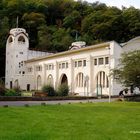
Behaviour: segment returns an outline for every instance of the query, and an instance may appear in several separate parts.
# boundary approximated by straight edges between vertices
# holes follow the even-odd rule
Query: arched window
[[[47,84],[53,86],[53,76],[50,74],[47,79]]]
[[[37,78],[37,90],[41,90],[42,82],[40,74]]]
[[[15,88],[18,88],[19,86],[18,80],[15,80],[14,85]]]
[[[83,73],[79,73],[76,78],[76,87],[83,87],[84,85],[84,77]]]
[[[108,77],[105,73],[104,71],[100,71],[97,75],[96,80],[96,84],[102,87],[103,88],[108,88],[109,86],[109,82]]]
[[[25,38],[23,36],[19,36],[18,41],[21,42],[25,42]]]
[[[9,43],[13,42],[13,38],[11,36],[8,41]]]

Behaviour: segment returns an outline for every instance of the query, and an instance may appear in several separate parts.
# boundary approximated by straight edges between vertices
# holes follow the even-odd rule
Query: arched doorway
[[[60,84],[62,84],[60,85],[64,84],[68,85],[68,79],[66,75],[67,74],[63,74],[61,78]]]
[[[96,77],[96,88],[97,96],[100,95],[101,95],[108,92],[109,83],[109,79],[105,72],[104,71],[100,71],[100,73],[99,71]]]

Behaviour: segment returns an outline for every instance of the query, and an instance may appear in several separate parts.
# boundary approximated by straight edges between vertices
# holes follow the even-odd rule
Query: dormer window
[[[18,39],[19,42],[21,42],[25,43],[25,38],[22,36],[21,35]]]
[[[13,42],[13,38],[11,37],[10,37],[8,42],[10,43]]]

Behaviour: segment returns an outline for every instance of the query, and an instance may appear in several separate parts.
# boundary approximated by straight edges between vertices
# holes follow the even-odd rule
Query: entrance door
[[[27,84],[27,91],[30,91],[30,84]]]
[[[98,84],[97,87],[97,96],[102,96],[102,85]]]
[[[12,81],[10,81],[10,89],[14,88],[13,87]]]
[[[61,84],[65,84],[68,85],[68,80],[66,75],[64,73],[61,80]]]

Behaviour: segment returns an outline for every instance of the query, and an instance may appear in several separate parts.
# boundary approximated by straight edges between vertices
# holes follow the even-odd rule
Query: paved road
[[[43,103],[52,105],[51,104],[53,105],[54,104],[61,104],[76,103],[81,103],[79,102],[85,103],[90,102],[94,103],[103,102],[107,102],[110,100],[106,99],[91,99],[89,100],[68,100],[54,101],[0,101],[0,106],[6,106],[4,105],[13,106],[23,106],[27,104],[30,105],[41,105]],[[111,102],[117,100],[115,99],[111,99]]]

